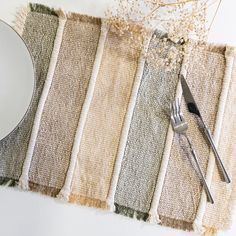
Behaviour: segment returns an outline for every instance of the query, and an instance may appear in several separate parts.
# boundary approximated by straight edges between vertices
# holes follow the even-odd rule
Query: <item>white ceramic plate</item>
[[[34,68],[31,56],[24,42],[18,34],[7,24],[0,20],[0,140],[1,140],[12,132],[20,123],[23,119],[26,114],[31,102],[34,91],[35,82],[34,73]]]

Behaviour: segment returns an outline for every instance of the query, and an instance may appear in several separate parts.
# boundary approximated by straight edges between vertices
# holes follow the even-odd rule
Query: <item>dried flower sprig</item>
[[[165,31],[170,35],[176,35],[180,36],[185,39],[189,37],[189,35],[194,36],[202,36],[202,31],[205,25],[206,19],[206,15],[207,3],[211,0],[177,0],[173,1],[167,0],[116,0],[117,6],[112,9],[107,10],[106,15],[111,24],[115,24],[120,31],[129,30],[130,25],[133,24],[138,25],[139,28],[145,28],[154,29],[158,28]]]
[[[149,30],[159,29],[167,34],[169,39],[170,39],[174,42],[185,42],[186,45],[192,39],[200,43],[206,41],[208,33],[206,16],[208,7],[212,4],[214,0],[115,0],[116,5],[113,9],[108,9],[106,13],[107,21],[111,25],[111,29],[121,35],[127,32],[130,34],[129,41],[130,47],[142,48],[145,38],[147,38]],[[167,67],[174,67],[174,61],[181,52],[175,50],[175,54],[170,49],[170,53],[167,53],[164,60]],[[147,56],[148,57],[155,61],[155,56],[159,54],[154,50],[150,50]],[[189,53],[188,52],[189,45],[182,47],[175,47],[182,50],[181,54]],[[163,47],[158,48],[164,48],[165,41],[159,43],[161,43]],[[156,62],[160,63],[160,58],[156,58]]]
[[[183,54],[182,53],[182,49],[183,45],[179,45],[177,46],[166,37],[158,37],[157,38],[156,33],[152,39],[152,44],[150,44],[149,50],[147,56],[147,61],[150,66],[165,68],[166,71],[168,72],[179,67],[180,62],[181,64]]]

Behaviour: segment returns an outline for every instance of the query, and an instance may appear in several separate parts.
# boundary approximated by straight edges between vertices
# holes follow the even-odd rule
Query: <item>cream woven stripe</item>
[[[64,185],[57,197],[60,199],[68,201],[71,190],[71,186],[73,178],[73,175],[75,168],[77,160],[77,157],[80,147],[81,140],[88,113],[93,96],[94,91],[97,78],[102,58],[105,43],[108,30],[108,27],[104,20],[102,20],[101,31],[100,38],[99,39],[98,46],[95,59],[92,73],[88,89],[84,103],[82,109],[75,138],[72,151],[71,158]]]
[[[15,17],[15,20],[13,22],[13,27],[20,36],[22,36],[24,29],[27,16],[30,11],[31,11],[29,5],[28,6],[20,8],[18,12]]]
[[[149,33],[146,39],[145,38],[144,46],[143,50],[144,54],[142,52],[140,55],[136,75],[133,86],[131,95],[126,114],[123,127],[121,134],[120,141],[115,164],[112,178],[108,196],[107,200],[107,204],[108,204],[110,210],[113,210],[114,206],[114,199],[120,171],[121,169],[122,161],[124,154],[128,135],[133,113],[135,106],[138,93],[140,84],[142,79],[145,62],[145,53],[147,52],[148,48],[153,32],[149,32]]]
[[[232,47],[226,46],[225,56],[226,62],[225,74],[223,80],[223,84],[219,102],[218,110],[216,118],[216,121],[214,135],[214,139],[216,147],[217,149],[219,141],[220,137],[223,118],[224,114],[224,110],[226,105],[227,96],[231,79],[232,70],[234,61],[233,51]],[[194,231],[198,232],[203,233],[204,230],[203,225],[203,219],[206,209],[207,199],[204,191],[202,191],[202,193],[200,201],[195,219],[193,223],[193,225]],[[209,187],[210,186],[211,186],[212,179],[215,165],[215,159],[214,154],[211,149],[206,175],[206,181]]]
[[[29,189],[28,182],[29,176],[28,176],[32,158],[36,141],[40,125],[41,118],[43,111],[43,110],[51,85],[57,62],[59,52],[63,36],[64,28],[65,26],[66,20],[63,16],[63,18],[59,18],[59,23],[56,36],[54,43],[54,46],[52,54],[48,71],[47,78],[46,78],[43,90],[38,106],[32,131],[29,144],[24,163],[21,176],[19,180],[19,187],[26,190]]]
[[[159,215],[157,211],[161,196],[162,191],[164,184],[165,177],[168,166],[172,143],[174,137],[174,133],[171,124],[170,124],[168,129],[163,156],[157,181],[156,186],[151,205],[149,212],[149,222],[154,223],[160,223],[160,220]],[[186,77],[187,72],[187,68],[189,57],[186,55],[183,59],[182,65],[180,73]],[[177,86],[176,93],[175,97],[180,99],[181,101],[182,93],[182,89],[180,81],[179,81]]]

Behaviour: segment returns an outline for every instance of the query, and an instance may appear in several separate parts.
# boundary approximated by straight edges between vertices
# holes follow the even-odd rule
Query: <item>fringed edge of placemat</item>
[[[92,23],[101,24],[102,20],[107,23],[107,24],[112,26],[111,29],[112,30],[120,33],[124,31],[120,29],[125,25],[129,32],[130,31],[136,33],[142,33],[147,31],[147,33],[151,30],[147,28],[145,28],[139,24],[131,21],[129,22],[119,19],[119,20],[112,18],[104,18],[92,16],[89,15],[72,12],[66,12],[59,8],[49,7],[43,4],[35,3],[30,3],[29,2],[28,7],[30,11],[35,12],[57,16],[64,15],[67,19],[74,20],[78,20],[84,22]]]
[[[53,8],[48,7],[44,5],[35,3],[30,3],[26,6],[25,6],[18,8],[16,15],[15,13],[15,18],[13,21],[13,27],[16,32],[20,35],[22,36],[24,30],[26,18],[30,12],[35,12],[43,14],[47,14],[52,16],[61,17],[65,17],[65,13],[61,10],[56,10]]]
[[[55,198],[59,192],[61,190],[53,187],[45,186],[31,182],[30,180],[29,183],[29,190],[33,192],[36,192],[41,193],[48,196],[53,197]]]
[[[69,203],[79,204],[79,205],[91,207],[107,210],[109,208],[108,204],[104,201],[97,199],[91,198],[84,196],[73,194],[71,194],[69,198]]]
[[[58,17],[62,17],[71,20],[77,20],[83,22],[98,24],[101,24],[101,18],[91,16],[83,14],[78,13],[66,12],[59,8],[57,9],[52,7],[52,8],[49,7],[42,4],[32,3],[30,3],[29,6],[28,6],[31,12],[35,12],[45,14],[53,15]]]
[[[222,44],[208,43],[207,42],[203,44],[201,46],[201,44],[197,47],[200,49],[204,49],[202,50],[206,51],[210,52],[224,55],[225,53],[226,47],[227,46]]]
[[[0,186],[13,187],[17,186],[18,185],[18,181],[12,178],[4,177],[0,177]]]
[[[13,27],[16,32],[21,36],[22,36],[24,30],[25,24],[26,19],[28,14],[31,10],[29,4],[28,6],[19,8],[15,16],[15,18],[13,22]]]
[[[15,16],[15,18],[13,22],[13,27],[16,31],[18,34],[22,35],[24,29],[25,21],[27,17],[28,13],[33,12],[44,14],[46,14],[52,16],[63,18],[76,21],[77,20],[83,22],[98,24],[102,24],[102,19],[100,18],[78,13],[66,12],[63,10],[59,8],[58,9],[51,7],[46,6],[42,4],[34,3],[29,3],[27,6],[21,7],[18,10]]]
[[[173,228],[187,231],[193,231],[193,227],[192,222],[189,222],[181,220],[170,218],[165,216],[161,216],[160,214],[159,218],[160,216],[160,225]]]
[[[67,18],[68,19],[76,21],[78,20],[82,22],[92,23],[97,24],[101,24],[102,22],[101,18],[94,17],[92,16],[84,15],[77,13],[73,13],[69,12],[66,14]]]
[[[214,228],[207,228],[204,233],[203,236],[216,236],[218,234],[218,230]]]
[[[144,221],[146,222],[148,218],[149,214],[144,212],[138,211],[128,207],[120,205],[116,203],[114,203],[115,207],[115,211],[113,211],[117,214],[129,217],[130,218],[131,218]]]
[[[30,10],[33,12],[36,12],[46,14],[57,16],[58,16],[58,15],[55,10],[54,8],[51,8],[47,6],[41,4],[33,3],[29,3]]]

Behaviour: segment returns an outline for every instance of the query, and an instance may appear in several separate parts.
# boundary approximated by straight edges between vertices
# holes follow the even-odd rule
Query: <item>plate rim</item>
[[[27,109],[25,113],[22,117],[21,119],[11,131],[2,138],[0,136],[0,142],[4,141],[4,139],[5,139],[11,135],[11,134],[15,132],[20,125],[25,119],[28,114],[33,102],[33,100],[36,90],[36,73],[35,62],[34,62],[32,53],[29,48],[26,42],[23,38],[14,28],[14,27],[9,24],[0,18],[0,23],[2,23],[4,24],[13,30],[19,37],[23,42],[29,54],[33,68],[33,89],[31,98]]]

